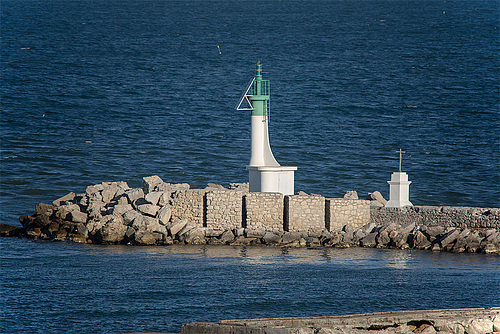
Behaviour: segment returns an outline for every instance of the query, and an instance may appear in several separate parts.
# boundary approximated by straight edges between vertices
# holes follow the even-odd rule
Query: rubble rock
[[[65,203],[63,202],[72,202],[75,198],[75,193],[73,192],[71,192],[66,195],[57,199],[52,202],[53,206],[57,206],[56,207],[61,205]]]
[[[205,238],[205,232],[203,228],[198,227],[194,227],[194,228],[188,230],[187,232],[180,234],[179,239],[180,241],[185,243],[188,244],[204,244],[206,243]]]
[[[36,210],[35,208],[36,214],[36,215],[40,215],[45,213],[49,211],[51,214],[54,207],[54,206],[43,203],[40,203],[36,205]]]
[[[166,225],[169,223],[171,216],[171,207],[168,205],[167,205],[158,210],[158,211],[156,216],[159,220],[161,224]]]
[[[219,238],[219,239],[222,243],[227,244],[231,242],[235,239],[235,237],[232,231],[228,230],[224,232],[223,232]]]
[[[281,237],[278,235],[272,232],[266,232],[262,238],[263,242],[266,244],[276,244],[280,242],[281,241]]]
[[[360,245],[363,247],[375,247],[377,243],[376,240],[376,238],[378,234],[377,232],[372,232],[367,235],[360,240]]]
[[[246,229],[245,234],[246,237],[249,238],[262,238],[266,233],[266,231],[262,230],[254,230]]]
[[[75,210],[70,213],[69,220],[75,223],[81,223],[83,224],[87,222],[88,215],[79,211]]]
[[[372,202],[376,202],[380,204],[376,206],[385,206],[387,203],[387,201],[382,195],[379,191],[374,191],[376,192],[370,193],[368,194],[366,198],[366,199],[371,201]],[[371,206],[373,206],[371,202]]]
[[[441,237],[439,241],[442,248],[446,247],[447,246],[456,240],[460,232],[458,229],[454,229],[451,231],[446,233]]]
[[[155,217],[160,207],[152,204],[146,203],[148,204],[145,204],[137,205],[137,210],[144,215],[149,215],[147,216]]]
[[[285,232],[282,238],[282,242],[285,244],[292,243],[292,242],[300,240],[302,237],[300,233],[299,232],[295,232],[291,231],[293,232]]]
[[[0,236],[3,237],[12,237],[21,236],[23,233],[24,232],[22,227],[9,225],[5,224],[0,224]]]
[[[188,221],[186,220],[178,220],[176,221],[171,223],[167,225],[167,229],[169,230],[171,236],[173,237],[187,225]]]
[[[130,189],[126,191],[125,190],[125,195],[128,199],[130,204],[131,204],[135,201],[140,198],[144,198],[144,193],[143,189],[137,188],[133,189]]]
[[[143,177],[143,190],[144,194],[147,194],[154,191],[157,186],[163,183],[163,181],[159,176],[155,175],[147,177]]]
[[[349,199],[358,200],[359,198],[357,192],[353,190],[349,191],[348,190],[344,196],[345,199]]]
[[[134,235],[134,240],[135,244],[140,245],[155,245],[157,241],[156,237],[154,236],[152,232],[142,230],[140,231],[136,231]]]
[[[101,242],[106,244],[111,243],[119,243],[123,241],[127,228],[122,217],[113,215],[109,217],[105,224],[98,232],[98,237]]]
[[[160,197],[165,193],[162,191],[152,191],[154,192],[150,192],[145,195],[145,200],[150,203],[154,205],[157,205],[159,201]]]

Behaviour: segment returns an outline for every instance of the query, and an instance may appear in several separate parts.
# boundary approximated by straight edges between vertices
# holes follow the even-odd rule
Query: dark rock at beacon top
[[[0,224],[1,237],[23,236],[32,239],[60,241],[68,240],[78,243],[147,245],[198,244],[262,245],[296,247],[365,247],[411,249],[458,252],[500,253],[500,208],[481,208],[410,206],[401,208],[383,207],[387,202],[379,192],[370,193],[362,200],[355,191],[349,191],[344,198],[326,198],[320,195],[301,192],[291,195],[272,193],[249,192],[247,183],[233,183],[227,189],[221,185],[209,184],[205,189],[194,189],[187,183],[176,184],[166,183],[157,175],[143,178],[143,188],[130,188],[126,182],[105,182],[87,187],[84,193],[70,193],[48,204],[42,203],[36,205],[35,214],[19,217],[22,228]]]

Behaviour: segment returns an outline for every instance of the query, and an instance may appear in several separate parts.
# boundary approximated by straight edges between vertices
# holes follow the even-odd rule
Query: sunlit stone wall
[[[243,217],[243,213],[242,209],[243,205],[243,196],[245,193],[240,191],[224,190],[213,190],[215,191],[210,191],[205,194],[205,227],[215,230],[229,230],[242,227]]]
[[[292,195],[290,196],[285,196],[284,205],[284,227],[285,231],[307,231],[313,229],[325,229],[325,197],[318,195]]]
[[[171,204],[171,220],[174,221],[181,219],[186,219],[196,225],[200,226],[204,226],[204,197],[207,190],[203,189],[190,189],[186,190],[179,190],[172,193]]]
[[[279,232],[283,231],[283,214],[284,196],[280,193],[268,193],[252,192],[245,195],[245,211],[246,215],[245,220],[245,227],[254,230],[262,230],[266,231]]]
[[[356,229],[370,223],[370,200],[361,200],[341,198],[328,198],[325,200],[326,204],[326,228],[330,231],[340,231],[345,225],[349,225]]]

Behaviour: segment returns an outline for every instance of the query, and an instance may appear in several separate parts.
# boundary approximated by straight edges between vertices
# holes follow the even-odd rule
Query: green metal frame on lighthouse
[[[256,75],[250,81],[244,93],[241,97],[235,109],[238,110],[252,110],[251,116],[265,116],[265,122],[270,120],[270,80],[262,80],[262,65],[259,59],[256,65]]]

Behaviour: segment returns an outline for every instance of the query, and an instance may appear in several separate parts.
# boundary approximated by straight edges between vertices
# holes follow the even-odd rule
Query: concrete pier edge
[[[410,310],[381,312],[332,316],[247,319],[222,320],[217,323],[201,322],[186,324],[181,327],[180,334],[291,334],[328,334],[377,333],[383,334],[400,333],[465,333],[469,334],[476,333],[495,333],[500,332],[500,307],[487,308],[442,309],[432,310]]]

